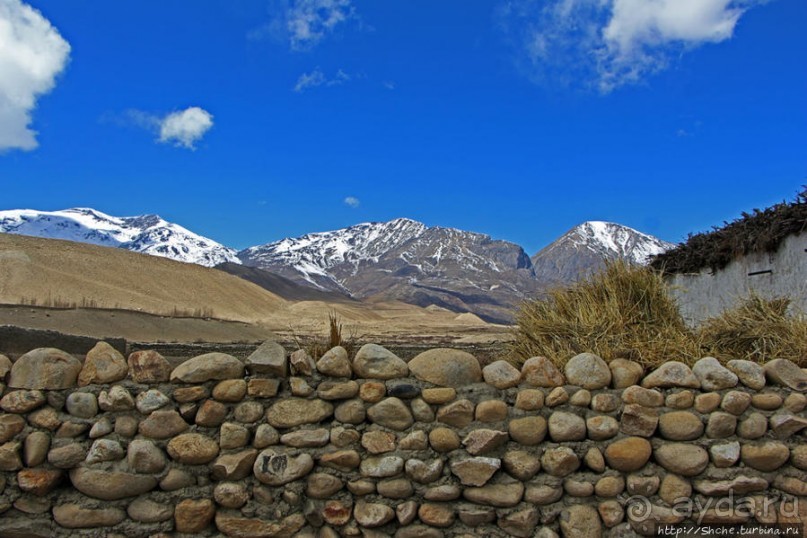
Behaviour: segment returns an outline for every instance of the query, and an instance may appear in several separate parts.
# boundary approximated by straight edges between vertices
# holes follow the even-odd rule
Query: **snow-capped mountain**
[[[156,215],[146,215],[131,217],[114,217],[90,208],[73,208],[58,211],[16,210],[0,211],[0,232],[74,241],[104,246],[122,248],[133,251],[206,266],[213,266],[226,262],[240,263],[234,250],[192,232],[181,226],[166,221]]]
[[[342,291],[358,298],[372,298],[395,299],[423,306],[436,305],[459,311],[471,311],[489,320],[504,321],[509,318],[507,311],[516,303],[534,290],[534,281],[529,258],[522,248],[512,243],[494,240],[486,235],[449,228],[431,227],[409,219],[397,219],[386,223],[367,223],[329,232],[311,234],[295,239],[287,239],[240,251],[239,256],[245,265],[258,267],[287,277],[302,283],[307,282],[325,290]]]
[[[651,257],[676,246],[652,236],[620,224],[598,221],[589,221],[576,226],[558,239],[534,255],[531,259],[537,278],[548,285],[566,284],[588,275],[600,268],[609,260],[622,259],[637,264],[647,264]]]

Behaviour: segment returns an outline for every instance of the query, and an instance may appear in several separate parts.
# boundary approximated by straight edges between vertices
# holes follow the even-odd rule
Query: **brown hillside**
[[[34,301],[40,305],[72,304],[105,308],[117,308],[161,314],[203,314],[208,317],[254,322],[267,318],[286,304],[284,300],[254,284],[217,270],[123,250],[64,241],[5,234],[0,234],[0,303],[15,304]]]

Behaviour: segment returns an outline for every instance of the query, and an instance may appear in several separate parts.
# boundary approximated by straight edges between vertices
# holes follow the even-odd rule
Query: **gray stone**
[[[147,497],[141,497],[132,501],[127,508],[127,513],[132,520],[142,523],[158,523],[172,519],[174,514],[174,507],[173,503],[158,502]]]
[[[137,439],[130,442],[127,449],[127,462],[130,469],[136,473],[151,474],[159,473],[166,467],[166,458],[164,452],[150,440]]]
[[[469,400],[463,399],[447,404],[439,409],[437,415],[437,421],[459,429],[467,427],[473,421],[474,413],[474,404]]]
[[[367,411],[367,415],[372,422],[390,429],[401,431],[407,429],[414,423],[414,419],[408,406],[399,399],[393,397],[389,397],[370,407]]]
[[[710,454],[713,465],[718,468],[723,468],[732,466],[739,460],[740,454],[740,443],[736,441],[712,445],[709,449]]]
[[[192,383],[203,383],[207,381],[243,378],[245,369],[244,364],[236,358],[228,354],[213,352],[191,358],[180,365],[171,372],[170,378],[171,382]]]
[[[272,341],[266,341],[260,346],[246,359],[245,364],[247,371],[251,374],[265,374],[277,377],[284,378],[288,375],[288,363],[285,350],[279,343]]]
[[[284,434],[280,437],[280,442],[285,445],[297,448],[306,448],[321,447],[328,444],[330,436],[329,430],[322,428],[317,429],[298,430]]]
[[[73,392],[67,398],[66,403],[67,411],[72,415],[81,418],[91,418],[98,414],[98,403],[95,395],[91,393]]]
[[[214,489],[213,495],[217,504],[225,508],[238,509],[245,505],[250,500],[250,494],[245,485],[239,482],[220,482]]]
[[[586,436],[586,427],[585,420],[581,417],[572,413],[562,412],[554,412],[550,417],[548,423],[549,434],[553,441],[558,442],[585,440]]]
[[[606,387],[611,383],[612,377],[612,373],[606,362],[598,356],[592,353],[581,353],[571,358],[565,365],[564,372],[568,383],[574,385],[591,390],[600,389]]]
[[[382,526],[392,520],[395,516],[395,512],[389,507],[383,504],[377,503],[369,503],[361,500],[356,503],[354,510],[354,517],[360,526],[367,528],[374,528]]]
[[[79,466],[85,459],[87,454],[86,450],[81,444],[75,443],[71,443],[66,445],[52,448],[48,453],[48,462],[55,467],[62,469],[69,469]]]
[[[80,505],[71,503],[57,505],[52,509],[53,517],[57,524],[64,528],[77,529],[81,529],[103,527],[111,527],[120,523],[126,518],[125,512],[118,508],[85,508]]]
[[[166,405],[170,402],[170,399],[157,389],[151,389],[137,395],[136,400],[136,406],[139,411],[144,414],[148,414]]]
[[[738,376],[723,366],[715,357],[704,357],[697,361],[692,369],[693,372],[700,382],[703,390],[720,390],[735,387],[739,380]]]
[[[713,439],[723,439],[734,435],[737,424],[737,419],[735,416],[728,413],[720,412],[714,412],[709,415],[709,417],[706,429],[706,436]]]
[[[646,388],[666,388],[679,387],[700,389],[700,382],[690,368],[683,363],[676,361],[668,361],[657,368],[642,380],[641,385]]]
[[[727,368],[737,375],[742,384],[754,390],[760,390],[765,387],[766,382],[764,369],[760,364],[746,360],[739,360],[735,359],[727,362]]]
[[[664,395],[657,390],[644,388],[638,385],[634,385],[624,389],[621,396],[623,401],[628,404],[637,404],[646,407],[661,407],[664,403]]]
[[[112,423],[105,417],[94,423],[90,430],[89,435],[90,439],[94,439],[105,436],[113,431]]]
[[[486,366],[482,369],[482,374],[485,382],[499,389],[505,389],[517,386],[521,380],[521,372],[505,360],[498,360]]]
[[[123,447],[117,441],[110,439],[98,439],[93,442],[85,461],[89,464],[111,461],[122,460],[125,454]]]
[[[505,471],[512,477],[522,481],[527,481],[534,477],[541,468],[540,459],[537,455],[531,453],[523,450],[514,450],[506,452],[502,460]]]
[[[699,446],[683,443],[669,443],[662,445],[654,450],[654,456],[657,463],[670,472],[686,477],[698,475],[705,469],[709,461],[709,457],[707,451]]]
[[[21,442],[10,442],[0,445],[0,471],[8,471],[6,472],[17,471],[23,467],[20,457],[20,452]]]
[[[280,486],[304,477],[314,468],[314,460],[309,454],[305,453],[294,456],[271,449],[265,449],[258,455],[253,467],[253,471],[256,477],[261,483],[273,486]]]
[[[363,477],[376,478],[383,478],[395,476],[402,473],[404,469],[404,462],[403,458],[396,456],[370,456],[363,460],[360,465],[360,472]]]
[[[157,481],[153,476],[141,475],[112,471],[106,471],[98,469],[79,468],[70,471],[70,480],[75,488],[87,496],[102,500],[117,500],[137,496],[152,490],[156,487]]]
[[[421,484],[427,484],[437,480],[442,473],[443,467],[443,462],[440,458],[425,462],[421,460],[412,458],[406,460],[405,465],[406,474],[412,479]]]
[[[382,379],[382,380],[407,377],[409,373],[409,369],[406,363],[396,355],[385,348],[376,344],[364,344],[357,353],[353,360],[352,366],[355,373],[358,377],[366,379]]]
[[[185,471],[174,468],[169,470],[165,477],[160,482],[160,488],[165,491],[174,491],[196,485],[196,477]]]
[[[619,423],[614,417],[599,415],[601,416],[591,416],[586,421],[586,428],[588,437],[593,440],[600,441],[612,438],[616,436],[619,430]]]

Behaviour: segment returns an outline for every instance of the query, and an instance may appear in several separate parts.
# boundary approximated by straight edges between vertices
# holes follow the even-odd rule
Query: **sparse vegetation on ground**
[[[359,346],[359,338],[353,329],[349,327],[347,336],[344,333],[344,328],[342,320],[338,313],[332,310],[328,313],[328,332],[327,337],[321,339],[314,337],[305,338],[298,336],[292,329],[292,337],[296,346],[300,349],[306,349],[311,356],[315,359],[319,358],[330,349],[339,346],[343,347],[347,352],[349,357],[353,357]]]
[[[518,365],[532,356],[545,356],[561,367],[573,356],[583,352],[593,352],[608,361],[618,358],[628,358],[650,367],[672,360],[691,364],[703,356],[714,356],[722,361],[744,359],[762,362],[776,358],[787,358],[801,365],[807,365],[807,319],[801,314],[788,311],[789,300],[780,298],[767,300],[757,296],[750,297],[733,308],[693,329],[687,327],[668,291],[662,274],[650,268],[632,266],[624,262],[612,262],[602,272],[569,287],[553,289],[546,297],[525,302],[517,314],[513,340],[508,349],[507,358]]]

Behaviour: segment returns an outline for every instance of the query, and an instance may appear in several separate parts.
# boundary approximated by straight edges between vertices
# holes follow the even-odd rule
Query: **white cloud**
[[[195,149],[195,144],[213,127],[213,117],[210,113],[199,107],[189,107],[187,109],[169,114],[159,121],[159,142],[170,143],[190,149]]]
[[[319,66],[309,73],[303,73],[298,79],[293,89],[296,92],[300,93],[308,89],[323,86],[333,86],[340,85],[351,80],[351,76],[339,69],[333,77],[329,79],[322,71]]]
[[[289,44],[293,50],[309,50],[315,46],[327,35],[333,32],[338,25],[347,21],[354,16],[354,9],[350,0],[293,0],[285,13],[286,27],[289,37]]]
[[[503,27],[525,54],[531,76],[544,82],[577,83],[582,79],[605,93],[625,84],[640,82],[648,75],[666,68],[672,56],[698,47],[707,43],[716,43],[731,38],[738,21],[747,9],[766,0],[513,0],[501,9]]]
[[[359,199],[355,197],[351,196],[349,196],[345,198],[343,202],[348,206],[352,208],[356,208],[359,207],[360,203],[361,203]]]
[[[51,91],[55,85],[56,78],[66,66],[71,48],[69,44],[40,12],[18,0],[0,0],[0,151],[11,149],[31,150],[37,147],[36,132],[31,129],[32,115],[39,97]]]

